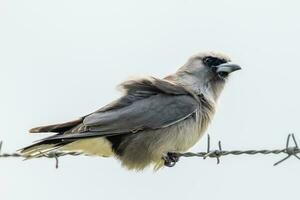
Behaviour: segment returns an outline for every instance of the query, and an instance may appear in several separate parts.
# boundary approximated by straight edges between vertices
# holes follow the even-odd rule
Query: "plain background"
[[[27,134],[27,130],[31,127],[76,119],[101,107],[121,95],[115,90],[115,86],[132,75],[150,75],[161,77],[173,72],[185,62],[189,56],[197,52],[209,50],[221,51],[231,56],[234,61],[242,66],[243,70],[233,74],[220,100],[217,113],[208,131],[211,135],[215,148],[218,140],[222,140],[224,149],[244,149],[283,148],[288,133],[295,132],[300,138],[299,109],[300,96],[299,91],[299,71],[300,22],[299,1],[257,0],[248,1],[230,0],[217,0],[115,1],[92,1],[58,0],[47,1],[33,0],[0,0],[0,116],[1,128],[0,139],[4,141],[3,152],[12,152],[44,136]],[[150,170],[138,173],[125,171],[116,160],[91,157],[66,157],[60,159],[60,168],[56,171],[53,159],[43,159],[24,161],[17,159],[0,159],[0,199],[6,200],[29,199],[36,200],[71,199],[75,200],[84,199],[230,199],[299,199],[299,172],[300,162],[293,158],[274,168],[272,164],[285,155],[246,156],[224,157],[218,166],[214,159],[204,160],[196,158],[182,159],[173,169],[166,168],[156,173]],[[205,137],[190,151],[203,151],[206,147]]]

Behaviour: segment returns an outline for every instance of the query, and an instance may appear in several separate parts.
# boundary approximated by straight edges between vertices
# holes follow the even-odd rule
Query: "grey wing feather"
[[[74,120],[69,122],[58,124],[44,126],[36,127],[29,130],[30,133],[34,133],[49,132],[59,132],[61,133],[66,131],[82,123],[83,119],[84,118],[79,118],[81,119]]]
[[[83,119],[82,123],[64,134],[59,134],[51,137],[50,140],[63,139],[73,139],[90,137],[107,136],[132,133],[137,132],[141,130],[165,128],[183,120],[192,115],[196,111],[199,106],[199,102],[197,97],[181,86],[176,85],[167,81],[158,79],[151,78],[149,79],[142,79],[125,82],[122,86],[126,93],[123,97],[93,113],[82,118]]]
[[[156,129],[166,127],[171,125],[179,121],[184,119],[192,114],[196,111],[198,104],[192,97],[185,95],[181,95],[175,96],[159,94],[139,101],[135,102],[129,106],[116,110],[106,112],[94,113],[88,116],[83,120],[83,124],[88,127],[88,131],[94,131],[116,133],[123,133],[134,132],[138,130],[147,129]]]
[[[52,140],[61,139],[71,140],[74,139],[93,137],[109,136],[133,133],[143,130],[164,128],[170,126],[183,120],[195,113],[198,107],[198,102],[191,97],[186,95],[175,96],[157,95],[150,98],[133,103],[132,105],[118,110],[114,110],[107,112],[94,113],[86,117],[83,122],[84,126],[89,130],[87,132],[58,135],[48,139]]]
[[[175,84],[163,79],[158,79],[151,77],[146,78],[131,80],[126,81],[119,86],[120,90],[125,92],[126,95],[108,105],[101,108],[96,112],[102,112],[106,111],[120,108],[128,106],[134,102],[144,99],[157,94],[181,95],[187,95],[192,96],[195,100],[199,101],[198,96],[188,89],[184,87],[179,85],[175,85]]]

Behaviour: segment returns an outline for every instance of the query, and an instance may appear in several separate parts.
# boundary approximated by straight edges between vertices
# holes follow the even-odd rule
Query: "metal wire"
[[[285,154],[286,156],[273,165],[276,166],[293,156],[299,160],[300,158],[298,155],[300,151],[297,141],[294,134],[289,134],[286,140],[285,148],[281,149],[269,150],[236,150],[226,151],[222,149],[221,141],[218,142],[218,149],[214,150],[211,150],[211,144],[210,135],[208,135],[207,144],[207,152],[200,152],[196,153],[190,152],[178,154],[179,157],[200,157],[204,159],[209,158],[215,158],[218,165],[220,162],[220,158],[224,156],[233,155],[235,156],[240,155],[253,155],[260,154],[264,155],[273,154]],[[58,158],[65,155],[78,156],[83,154],[76,152],[53,152],[44,154],[40,157],[50,158],[54,158],[56,162],[55,166],[58,168],[59,161]],[[3,143],[1,140],[0,145],[0,158],[9,158],[9,157],[29,159],[30,158],[17,153],[1,153],[2,145],[3,147]]]
[[[216,150],[211,150],[210,147],[210,136],[208,135],[207,143],[207,147],[208,147],[206,152],[192,153],[191,152],[180,154],[181,157],[201,157],[205,159],[208,158],[216,158],[217,160],[217,164],[221,163],[220,162],[220,157],[230,155],[242,155],[244,154],[249,155],[264,154],[262,155],[275,154],[286,154],[286,157],[273,164],[276,166],[293,156],[300,160],[300,158],[298,155],[300,152],[297,141],[294,134],[289,134],[287,138],[285,147],[284,149],[266,150],[242,150],[223,151],[222,148],[221,141],[218,142],[218,149]],[[291,139],[292,137],[293,145],[289,145],[291,144]]]

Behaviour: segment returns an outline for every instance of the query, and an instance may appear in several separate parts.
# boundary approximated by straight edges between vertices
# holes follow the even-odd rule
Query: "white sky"
[[[94,111],[120,95],[114,88],[119,83],[132,75],[152,75],[161,77],[173,72],[184,63],[189,56],[199,51],[214,50],[225,52],[243,67],[243,71],[234,73],[220,100],[218,111],[209,130],[214,143],[220,138],[224,143],[223,149],[240,149],[283,148],[286,135],[294,131],[300,140],[299,107],[300,98],[299,91],[299,71],[300,22],[299,1],[260,0],[244,1],[235,0],[219,1],[214,0],[120,1],[96,1],[54,0],[50,1],[30,0],[25,1],[11,0],[0,0],[0,7],[0,116],[1,128],[0,139],[4,140],[3,152],[12,152],[44,136],[42,135],[28,135],[27,130],[33,126],[70,120]],[[75,200],[84,199],[158,199],[241,199],[245,200],[262,199],[299,199],[298,184],[300,162],[292,158],[276,168],[271,165],[283,156],[255,156],[223,157],[221,165],[216,165],[214,160],[203,160],[195,158],[183,159],[172,169],[166,168],[156,173],[149,170],[141,173],[129,172],[121,168],[118,161],[111,159],[79,157],[75,158],[60,158],[60,168],[56,171],[53,160],[43,159],[24,162],[18,159],[0,159],[0,199],[7,200],[27,199],[36,200],[71,199]],[[205,150],[205,140],[201,140],[191,151]]]

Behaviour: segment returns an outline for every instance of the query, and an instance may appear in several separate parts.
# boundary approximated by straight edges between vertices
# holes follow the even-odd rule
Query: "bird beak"
[[[230,62],[229,62],[227,63],[226,63],[216,66],[216,71],[218,74],[223,73],[229,74],[235,71],[243,69],[238,65]]]

